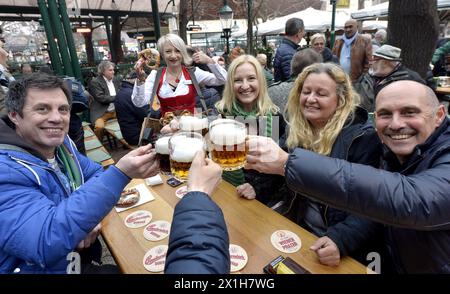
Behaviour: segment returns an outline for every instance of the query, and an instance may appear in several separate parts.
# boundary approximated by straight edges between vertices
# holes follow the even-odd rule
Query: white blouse
[[[210,86],[219,86],[225,84],[227,76],[227,71],[217,63],[207,64],[211,72],[205,71],[197,67],[195,69],[195,76],[199,84]],[[155,80],[157,71],[153,70],[142,85],[138,86],[136,81],[133,89],[132,98],[132,102],[137,108],[149,104],[152,91],[155,84]],[[158,94],[160,98],[171,98],[188,94],[189,89],[188,85],[193,83],[189,80],[186,80],[183,73],[181,76],[177,88],[173,91],[166,80],[166,75],[162,76],[163,80],[162,85]],[[157,86],[159,81],[156,81]]]

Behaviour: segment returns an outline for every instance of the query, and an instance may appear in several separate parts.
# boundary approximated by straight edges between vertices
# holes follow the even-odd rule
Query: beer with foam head
[[[170,172],[169,148],[169,142],[170,136],[161,136],[155,143],[155,150],[157,154],[159,159],[160,167],[161,171],[166,172]]]
[[[179,121],[180,129],[181,131],[188,132],[196,132],[201,133],[204,137],[208,131],[208,120],[205,116],[205,118],[194,116],[181,116]]]
[[[188,173],[192,162],[195,155],[198,151],[204,150],[204,141],[202,135],[198,133],[192,132],[182,132],[174,134],[169,141],[170,163],[171,172],[173,176],[179,180],[183,181],[188,179]]]
[[[217,119],[210,124],[209,135],[211,144],[210,149],[210,155],[212,160],[220,165],[223,170],[230,171],[242,168],[246,163],[246,159],[247,151],[245,142],[247,133],[245,125],[236,121],[229,119]]]

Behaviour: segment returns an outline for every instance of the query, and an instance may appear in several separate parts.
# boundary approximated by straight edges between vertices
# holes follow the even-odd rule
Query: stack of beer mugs
[[[232,119],[217,119],[211,122],[208,129],[208,118],[204,118],[191,116],[182,116],[179,121],[180,131],[174,134],[160,137],[155,143],[155,150],[159,157],[161,171],[166,172],[171,172],[176,179],[183,181],[187,180],[189,170],[195,154],[199,151],[209,151],[209,155],[212,160],[221,166],[223,170],[230,171],[242,168],[246,163],[247,148],[246,144],[247,130],[245,124],[239,122]],[[209,137],[208,142],[208,150],[205,150],[205,141],[204,136]]]
[[[202,135],[198,133],[194,132],[178,132],[173,135],[169,140],[169,144],[170,162],[171,172],[174,177],[179,180],[184,181],[188,179],[188,173],[192,162],[195,155],[198,151],[204,150],[205,146],[204,140]]]
[[[228,119],[217,119],[211,123],[209,128],[210,150],[210,155],[212,160],[220,165],[223,170],[230,171],[240,169],[246,164],[246,157],[247,153],[246,142],[247,131],[245,125],[234,120]]]

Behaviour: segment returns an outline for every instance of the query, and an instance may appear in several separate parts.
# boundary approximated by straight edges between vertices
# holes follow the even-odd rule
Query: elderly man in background
[[[374,52],[369,71],[362,76],[355,85],[355,88],[362,97],[362,106],[370,112],[374,111],[375,101],[374,102],[376,96],[381,90],[383,88],[393,81],[402,80],[412,80],[423,84],[427,84],[425,82],[418,73],[408,68],[401,63],[401,49],[390,45],[383,45]]]
[[[373,51],[377,50],[379,48],[384,44],[386,40],[387,34],[386,30],[382,29],[379,29],[374,35],[372,42]]]
[[[94,122],[94,132],[99,139],[102,140],[105,125],[108,120],[116,118],[114,103],[115,98],[120,86],[121,81],[114,75],[115,73],[114,68],[115,64],[109,61],[102,61],[98,66],[98,76],[92,79],[89,88],[89,93],[94,97],[90,107],[90,119],[93,124]]]

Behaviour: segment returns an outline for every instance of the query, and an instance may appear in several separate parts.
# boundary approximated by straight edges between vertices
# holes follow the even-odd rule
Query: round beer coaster
[[[143,259],[143,264],[146,270],[150,271],[151,272],[160,272],[164,270],[165,261],[168,248],[168,246],[166,245],[160,245],[150,249],[145,255]]]
[[[298,251],[301,247],[301,241],[299,237],[294,233],[290,231],[286,230],[276,230],[271,236],[271,242],[274,247],[278,250],[285,253],[293,253]]]
[[[143,232],[145,239],[149,240],[150,241],[157,241],[161,240],[165,238],[169,235],[171,226],[169,222],[163,220],[159,220],[151,223],[147,226],[145,228]]]
[[[231,265],[230,270],[230,272],[234,272],[239,271],[244,268],[248,261],[248,256],[246,252],[241,246],[233,244],[229,244],[230,261]]]
[[[175,191],[175,195],[179,198],[183,198],[188,191],[187,190],[187,186],[183,186],[179,188]]]
[[[146,225],[151,221],[152,217],[152,213],[148,211],[144,210],[140,210],[132,213],[127,216],[124,222],[127,227],[132,228],[137,228],[142,227]]]

